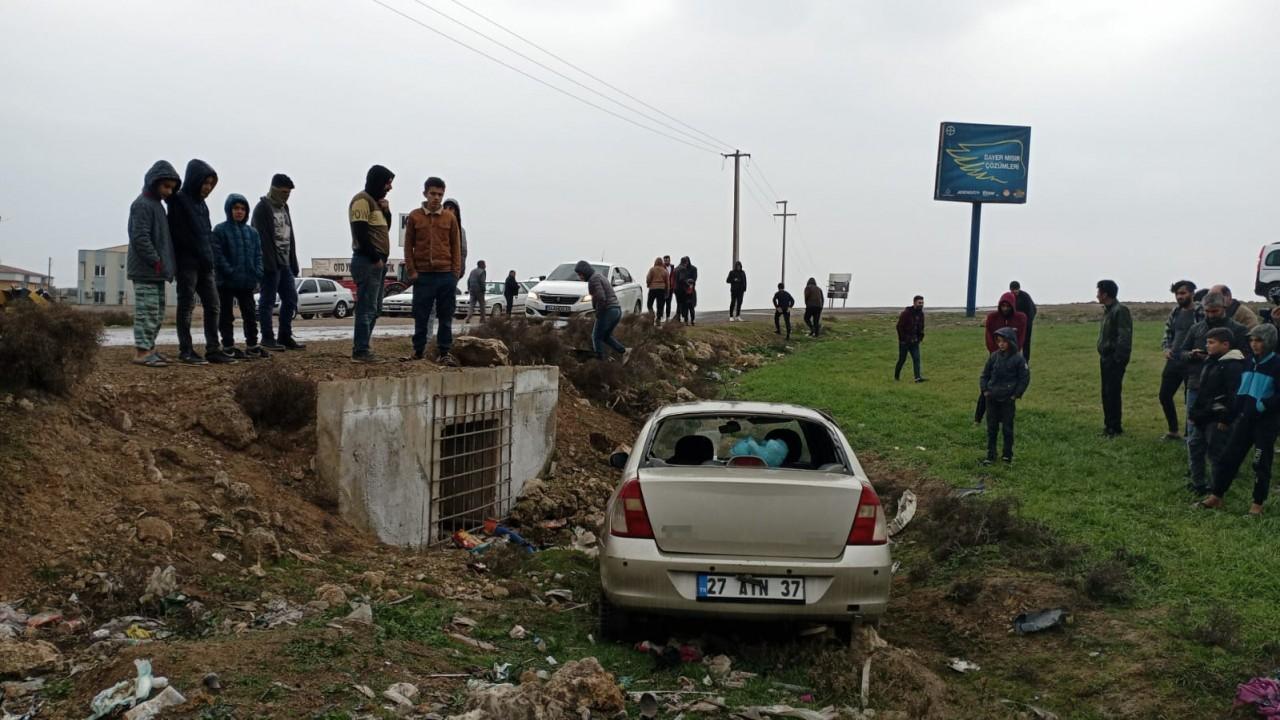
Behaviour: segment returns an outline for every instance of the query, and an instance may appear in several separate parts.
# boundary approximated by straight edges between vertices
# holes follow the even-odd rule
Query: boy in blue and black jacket
[[[980,376],[980,389],[986,402],[986,412],[988,443],[987,455],[982,464],[990,464],[995,461],[997,434],[1003,429],[1003,447],[1002,458],[1005,463],[1013,462],[1014,422],[1017,401],[1025,393],[1030,381],[1030,372],[1024,357],[1019,350],[1016,330],[1011,327],[1002,327],[994,332],[997,348],[989,357]]]
[[[1256,446],[1258,454],[1255,464],[1255,481],[1250,516],[1260,516],[1269,491],[1275,442],[1280,431],[1280,395],[1277,391],[1277,384],[1280,380],[1280,358],[1275,353],[1278,335],[1276,326],[1261,324],[1251,329],[1248,335],[1253,356],[1247,360],[1232,409],[1228,414],[1228,423],[1232,425],[1230,437],[1220,459],[1214,465],[1212,495],[1200,503],[1203,507],[1219,508],[1243,461]]]
[[[230,193],[223,205],[227,220],[213,229],[212,250],[221,311],[219,326],[223,353],[234,359],[256,359],[269,357],[270,353],[260,346],[254,295],[263,275],[263,260],[261,240],[256,230],[248,223],[249,205],[245,196]],[[233,305],[239,305],[247,350],[242,351],[235,347]]]
[[[1228,327],[1215,327],[1208,331],[1205,342],[1207,355],[1198,380],[1198,389],[1187,409],[1188,419],[1194,429],[1187,437],[1190,466],[1189,489],[1201,496],[1209,494],[1211,488],[1205,477],[1206,456],[1210,466],[1220,460],[1230,434],[1230,422],[1246,360],[1242,351],[1234,346],[1237,342],[1233,332]]]

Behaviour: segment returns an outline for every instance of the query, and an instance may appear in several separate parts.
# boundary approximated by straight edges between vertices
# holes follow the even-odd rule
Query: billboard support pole
[[[976,314],[976,290],[982,203],[974,202],[972,206],[968,282],[966,306],[966,317],[973,318]]]

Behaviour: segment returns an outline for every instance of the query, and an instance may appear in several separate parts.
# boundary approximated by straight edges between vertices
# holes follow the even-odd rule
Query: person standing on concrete
[[[663,310],[664,322],[669,321],[672,313],[673,302],[677,293],[677,288],[675,278],[675,268],[670,255],[663,255],[663,264],[667,272],[667,281],[666,285],[667,289],[664,300]]]
[[[519,294],[520,288],[518,281],[516,279],[516,270],[510,270],[504,282],[504,297],[506,305],[506,313],[507,317],[511,317],[515,297]]]
[[[575,266],[575,271],[581,279],[587,282],[595,315],[592,336],[593,348],[598,360],[605,360],[604,348],[607,346],[623,356],[624,364],[630,359],[630,351],[621,342],[614,338],[612,333],[621,320],[622,312],[621,306],[609,281],[588,262],[582,259]]]
[[[351,274],[357,286],[356,305],[354,317],[352,360],[361,364],[378,360],[370,348],[371,337],[381,308],[390,247],[389,240],[392,215],[386,195],[392,189],[394,174],[384,166],[374,165],[368,170],[364,187],[349,203],[349,222],[352,240]]]
[[[460,205],[455,199],[450,198],[443,201],[443,208],[452,212],[458,224],[460,237],[461,259],[462,266],[465,270],[468,251],[467,235],[461,221]]]
[[[791,333],[790,311],[795,304],[794,298],[790,293],[786,291],[783,283],[778,283],[777,290],[772,299],[772,303],[775,311],[774,322],[775,320],[775,334],[781,334],[780,319],[785,320],[786,332],[785,340],[790,340]]]
[[[1219,284],[1211,287],[1210,291],[1220,293],[1223,297],[1226,304],[1226,313],[1228,317],[1250,330],[1260,322],[1256,313],[1238,300],[1233,299],[1230,288],[1224,284]]]
[[[262,276],[262,250],[259,235],[247,222],[249,215],[248,201],[244,196],[232,193],[228,196],[224,204],[226,221],[218,224],[213,230],[213,249],[220,306],[220,329],[223,353],[235,359],[257,359],[269,357],[269,352],[259,346],[254,291]],[[246,346],[244,352],[235,347],[233,308],[239,305]]]
[[[729,272],[726,282],[730,287],[731,299],[729,309],[729,322],[741,322],[741,309],[747,286],[747,278],[740,261],[735,261],[733,270]]]
[[[1161,346],[1166,362],[1162,372],[1158,398],[1166,419],[1167,431],[1163,440],[1180,440],[1178,414],[1174,399],[1179,387],[1187,387],[1187,369],[1181,357],[1176,355],[1191,329],[1199,319],[1193,300],[1196,287],[1191,280],[1179,280],[1170,287],[1177,303],[1167,319]],[[1186,397],[1184,391],[1184,405],[1190,407]]]
[[[803,295],[805,302],[804,322],[809,329],[809,337],[820,337],[820,319],[824,303],[822,290],[817,284],[816,279],[812,277],[808,279]]]
[[[1117,301],[1118,286],[1113,280],[1105,279],[1097,283],[1097,301],[1105,307],[1100,327],[1097,349],[1100,358],[1101,392],[1104,416],[1104,437],[1113,438],[1123,434],[1122,419],[1122,388],[1124,375],[1131,356],[1133,327],[1131,315],[1127,307]]]
[[[296,240],[288,202],[295,185],[287,175],[277,173],[272,179],[268,194],[260,198],[252,213],[251,223],[261,239],[263,255],[263,275],[261,279],[258,310],[260,330],[262,338],[261,346],[269,351],[302,350],[306,347],[292,337],[292,321],[297,309],[298,298],[295,280],[300,272],[296,251]],[[274,332],[272,320],[277,296],[280,302],[278,334]]]
[[[464,322],[470,323],[472,315],[478,310],[480,319],[483,323],[485,318],[486,302],[486,291],[487,275],[486,264],[484,260],[480,260],[468,276],[467,285],[469,300],[468,311]]]
[[[424,186],[425,202],[411,212],[406,221],[405,244],[405,260],[407,276],[413,287],[413,312],[415,328],[412,340],[413,355],[406,360],[419,360],[424,358],[430,332],[430,319],[433,311],[437,314],[438,324],[437,337],[438,365],[456,366],[457,362],[451,354],[453,318],[457,303],[456,289],[464,269],[461,253],[461,228],[455,215],[444,208],[442,202],[446,188],[444,181],[437,177],[429,177]]]
[[[896,328],[898,338],[899,354],[894,373],[895,381],[898,381],[907,357],[911,357],[915,382],[924,382],[926,378],[922,377],[920,347],[925,335],[924,297],[916,294],[911,305],[906,307],[899,315]]]
[[[165,367],[168,361],[155,350],[155,340],[164,317],[165,283],[173,281],[176,264],[164,202],[181,187],[181,179],[171,164],[162,160],[155,162],[145,175],[143,190],[130,206],[128,225],[127,276],[134,286],[134,331],[135,353],[132,363],[154,368]]]
[[[1038,310],[1033,298],[1021,288],[1020,281],[1010,281],[1009,289],[1015,296],[1015,310],[1024,314],[1027,319],[1026,331],[1025,336],[1020,336],[1021,341],[1021,352],[1029,366],[1031,351],[1031,345],[1034,321]]]
[[[168,217],[177,265],[177,331],[179,342],[179,362],[186,364],[232,363],[235,359],[223,353],[218,341],[220,304],[215,277],[212,243],[212,225],[206,200],[218,183],[218,176],[210,165],[199,159],[193,159],[188,162],[182,187],[169,201],[171,210]],[[202,358],[194,349],[191,329],[195,300],[198,294],[202,306],[206,356]]]
[[[670,276],[662,258],[655,258],[654,264],[649,270],[646,277],[646,286],[648,290],[647,305],[648,311],[654,315],[654,325],[661,325],[663,317],[663,310],[667,302],[668,284]]]

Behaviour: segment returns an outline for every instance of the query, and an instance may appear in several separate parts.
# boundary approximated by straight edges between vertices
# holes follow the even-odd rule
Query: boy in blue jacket
[[[1260,324],[1248,332],[1252,356],[1246,363],[1234,404],[1226,421],[1232,426],[1226,448],[1214,466],[1212,494],[1197,505],[1207,508],[1222,508],[1223,500],[1243,462],[1253,448],[1257,447],[1257,459],[1254,464],[1255,480],[1250,516],[1260,517],[1270,486],[1271,470],[1277,436],[1280,431],[1280,396],[1277,392],[1277,383],[1280,378],[1280,358],[1275,353],[1278,335],[1276,325]]]
[[[1014,428],[1016,401],[1025,393],[1030,381],[1030,373],[1026,362],[1018,347],[1017,331],[1011,327],[1002,327],[994,332],[997,348],[989,357],[980,376],[980,388],[986,403],[986,411],[988,446],[986,458],[982,461],[985,466],[995,462],[997,435],[1003,429],[1003,445],[1002,460],[1006,463],[1011,463],[1013,458]]]
[[[248,223],[249,205],[245,196],[231,193],[223,204],[227,220],[217,225],[213,232],[213,257],[221,310],[219,328],[224,353],[235,359],[256,359],[269,357],[270,353],[259,345],[254,293],[263,272],[261,240],[256,230]],[[233,304],[238,304],[244,328],[246,351],[235,348]]]

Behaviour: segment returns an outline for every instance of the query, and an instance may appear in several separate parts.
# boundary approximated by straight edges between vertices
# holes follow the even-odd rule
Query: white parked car
[[[892,563],[885,516],[879,497],[838,426],[822,413],[801,406],[758,402],[697,402],[667,406],[655,412],[641,429],[630,454],[618,452],[609,460],[623,475],[607,506],[600,557],[602,634],[614,640],[627,636],[630,621],[640,614],[698,616],[742,620],[803,620],[850,625],[859,619],[874,623],[885,613],[889,601]]]
[[[340,319],[348,317],[354,308],[354,297],[351,291],[335,281],[324,278],[296,278],[295,285],[298,295],[298,305],[295,316],[310,319],[316,316],[330,316]],[[279,315],[280,302],[278,296],[272,313]],[[254,294],[255,305],[260,303],[260,295]]]
[[[487,282],[485,295],[486,315],[505,314],[506,306],[503,282]],[[382,305],[382,314],[412,316],[412,289],[402,293],[384,298]],[[529,290],[535,283],[522,281],[518,284],[520,289],[513,301],[513,315],[522,315]],[[457,301],[454,315],[457,319],[465,317],[468,307],[468,299],[464,294],[460,284],[456,291]]]
[[[1255,294],[1267,299],[1269,290],[1275,287],[1280,287],[1280,242],[1264,245],[1260,250],[1257,267],[1255,287]]]
[[[560,265],[530,291],[525,303],[525,315],[527,319],[563,318],[594,313],[586,281],[581,280],[573,270],[577,262],[568,262]],[[643,288],[623,266],[605,262],[592,262],[592,267],[609,279],[621,305],[623,314],[632,313],[639,314],[643,308]]]

